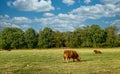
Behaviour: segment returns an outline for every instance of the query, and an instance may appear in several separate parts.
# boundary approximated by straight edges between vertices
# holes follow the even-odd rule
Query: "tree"
[[[82,32],[83,30],[82,34],[82,38],[83,42],[81,46],[84,47],[92,47],[92,36],[90,30],[91,29],[90,26],[87,26],[83,27],[83,28]]]
[[[92,45],[93,47],[97,47],[101,44],[105,42],[106,38],[105,40],[106,36],[106,34],[104,30],[101,29],[99,25],[92,25],[90,30],[92,41]]]
[[[118,34],[116,39],[116,43],[119,48],[120,45],[120,34]]]
[[[27,48],[35,48],[37,44],[37,35],[34,29],[30,28],[25,31],[25,35],[23,36],[25,36],[25,40],[27,44]]]
[[[104,44],[106,40],[106,32],[102,29],[101,28],[99,25],[93,25],[91,26],[87,26],[83,28],[83,32],[82,36],[83,42],[82,46],[85,47],[102,47]]]
[[[83,44],[82,33],[82,29],[78,28],[74,31],[72,32],[71,32],[70,36],[69,40],[70,38],[68,45],[69,43],[69,47],[76,48],[81,47],[82,42]]]
[[[84,38],[83,35],[84,31],[83,33],[83,29],[79,28],[77,28],[74,32],[73,31],[74,35],[75,47],[82,47],[83,39]]]
[[[117,27],[115,26],[111,26],[107,28],[106,29],[107,36],[106,39],[106,45],[110,47],[112,47],[116,46],[116,40],[115,42],[117,35]]]
[[[38,43],[38,47],[41,48],[50,48],[55,47],[55,42],[54,33],[51,28],[45,27],[47,28],[43,28],[45,29],[39,32]]]
[[[2,30],[0,35],[0,39],[1,43],[0,44],[2,45],[0,45],[2,49],[16,49],[25,47],[24,34],[24,33],[21,29],[17,28],[6,28]]]
[[[2,35],[2,31],[0,31],[0,49],[4,48],[3,47]]]
[[[54,31],[50,28],[47,27],[42,30],[37,34],[34,29],[30,28],[25,31],[25,32],[18,28],[5,28],[1,31],[0,32],[0,48],[3,49],[8,49],[6,50],[12,49],[29,48],[37,48],[35,47],[43,48],[64,47],[78,48],[81,47],[116,47],[120,46],[120,34],[117,33],[118,30],[116,26],[111,26],[104,29],[103,29],[98,25],[94,25],[90,26],[86,26],[82,28],[78,28],[72,32],[69,31],[67,32]]]
[[[63,35],[64,34],[59,31],[55,31],[54,33],[55,43],[55,47],[64,47],[65,46],[64,41],[65,41]]]
[[[71,42],[72,32],[63,32],[63,35],[65,47],[70,47],[71,46]]]

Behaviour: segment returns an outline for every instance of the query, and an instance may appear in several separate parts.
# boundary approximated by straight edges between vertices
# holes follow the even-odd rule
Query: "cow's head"
[[[77,61],[80,61],[80,58],[78,56]]]

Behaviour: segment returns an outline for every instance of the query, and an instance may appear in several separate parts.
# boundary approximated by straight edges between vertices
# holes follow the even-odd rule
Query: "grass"
[[[72,62],[72,58],[67,64],[64,60],[63,62],[63,50],[61,49],[56,49],[58,50],[53,49],[45,50],[36,50],[38,49],[32,50],[20,50],[4,51],[0,51],[0,74],[119,74],[120,72],[120,50],[119,48],[101,49],[97,49],[100,50],[104,53],[96,56],[93,52],[93,49],[83,48],[85,49],[80,48],[82,49],[74,49],[72,50],[76,50],[81,58],[81,62]]]

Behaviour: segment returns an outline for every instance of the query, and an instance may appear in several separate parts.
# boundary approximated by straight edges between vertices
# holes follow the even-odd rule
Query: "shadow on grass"
[[[77,61],[73,61],[69,60],[71,61],[68,60],[68,62],[64,61],[62,62],[65,63],[75,63],[86,62],[93,61],[93,59],[82,59],[84,60]]]
[[[84,62],[93,61],[93,59],[83,59],[85,60],[81,60],[80,62]]]

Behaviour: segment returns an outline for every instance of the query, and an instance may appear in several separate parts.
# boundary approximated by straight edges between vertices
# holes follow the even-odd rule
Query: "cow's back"
[[[76,51],[72,50],[65,50],[64,53],[65,56],[69,58],[74,58],[74,59],[79,57],[79,56]]]
[[[64,55],[68,57],[69,58],[71,58],[73,54],[72,50],[64,50]]]

